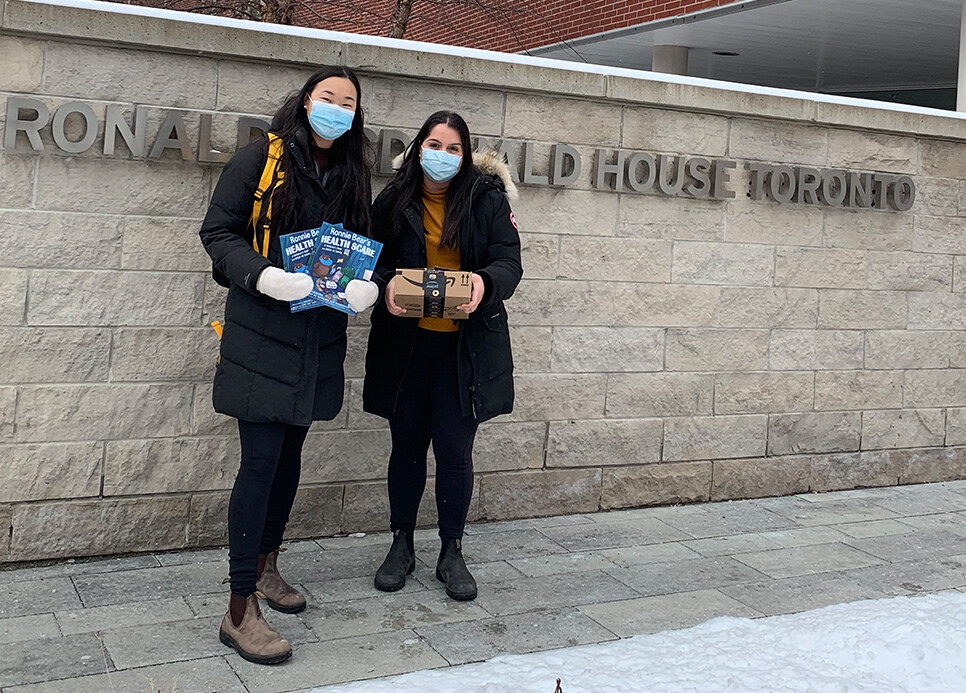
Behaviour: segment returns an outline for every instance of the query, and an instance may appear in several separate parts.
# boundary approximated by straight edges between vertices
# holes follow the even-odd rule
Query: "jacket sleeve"
[[[259,274],[272,263],[253,249],[251,242],[246,236],[254,202],[254,196],[265,160],[264,151],[256,144],[252,144],[237,152],[225,166],[216,186],[207,212],[199,233],[202,242],[216,269],[235,283],[252,293],[257,293],[255,287]]]
[[[392,195],[384,190],[377,197],[371,209],[371,220],[372,238],[384,244],[371,279],[380,287],[380,300],[382,300],[386,286],[394,275],[396,269],[393,265],[393,259],[395,255],[391,247],[391,238],[392,222],[391,217],[392,201]]]
[[[509,204],[505,196],[500,193],[490,220],[488,237],[487,256],[484,265],[476,271],[483,279],[486,288],[483,304],[487,305],[508,299],[512,296],[523,275],[519,232]]]

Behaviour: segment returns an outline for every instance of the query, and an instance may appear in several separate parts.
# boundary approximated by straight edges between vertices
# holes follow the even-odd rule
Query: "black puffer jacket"
[[[473,184],[468,212],[460,231],[461,269],[476,272],[483,277],[486,288],[483,301],[467,320],[458,321],[458,369],[462,413],[481,422],[512,411],[514,395],[512,374],[513,368],[507,317],[503,302],[512,295],[522,276],[519,235],[505,192],[503,177],[510,179],[504,164],[493,157],[486,157],[476,164],[479,172]],[[363,397],[365,411],[388,419],[395,410],[403,376],[409,364],[418,325],[418,319],[392,316],[381,300],[372,310]],[[383,290],[398,268],[426,268],[426,245],[420,205],[416,200],[406,210],[402,231],[397,238],[389,238],[391,212],[395,199],[393,190],[389,188],[379,195],[372,207],[373,237],[384,243],[375,278]]]
[[[338,223],[338,219],[323,219],[328,189],[340,182],[338,169],[320,172],[310,149],[307,133],[285,142],[305,176],[290,176],[285,184],[300,183],[301,212],[296,228],[273,230],[267,259],[253,250],[251,216],[255,192],[267,158],[267,140],[259,140],[238,151],[226,165],[216,187],[199,235],[213,262],[214,272],[230,279],[219,360],[214,379],[213,402],[216,411],[249,422],[280,422],[307,427],[313,420],[330,420],[340,412],[343,402],[347,314],[324,307],[292,313],[289,304],[256,292],[258,274],[268,266],[284,267],[277,235],[318,227],[324,221]]]

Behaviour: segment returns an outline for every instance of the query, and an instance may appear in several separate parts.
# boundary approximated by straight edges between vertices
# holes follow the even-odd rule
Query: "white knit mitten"
[[[311,292],[314,286],[314,281],[309,275],[302,273],[290,273],[275,267],[268,267],[259,274],[256,284],[256,290],[266,295],[281,301],[293,301],[307,297]]]
[[[360,313],[371,307],[378,300],[379,290],[378,285],[371,281],[352,279],[347,285],[345,289],[345,298],[349,305],[355,312]]]

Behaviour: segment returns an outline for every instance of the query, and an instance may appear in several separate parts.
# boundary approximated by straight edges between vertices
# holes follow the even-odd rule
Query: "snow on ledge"
[[[726,91],[893,112],[966,120],[966,113],[785,89],[743,84],[723,81],[543,58],[515,54],[367,35],[233,19],[208,15],[90,0],[21,0],[26,2],[111,13],[149,17],[220,27],[317,39],[350,44],[381,47],[552,69],[716,89]]]

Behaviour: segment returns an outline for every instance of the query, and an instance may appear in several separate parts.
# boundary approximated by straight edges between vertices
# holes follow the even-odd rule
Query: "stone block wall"
[[[0,3],[0,102],[30,96],[55,111],[70,100],[89,104],[99,120],[95,145],[81,154],[66,154],[45,128],[41,153],[21,134],[0,156],[0,562],[223,545],[227,502],[239,455],[234,422],[211,411],[210,394],[218,341],[207,323],[222,316],[224,292],[212,282],[197,232],[219,169],[169,149],[156,160],[103,154],[104,116],[114,106],[127,118],[142,108],[150,143],[168,110],[181,110],[196,159],[202,116],[211,117],[213,149],[233,151],[239,116],[265,116],[322,61],[342,62],[361,71],[368,125],[411,132],[439,107],[458,110],[483,140],[502,141],[519,166],[525,142],[533,143],[535,175],[547,175],[552,144],[567,143],[580,152],[584,170],[570,187],[524,186],[514,207],[522,237],[525,279],[510,303],[518,402],[513,413],[481,428],[476,447],[476,486],[470,520],[492,520],[673,503],[710,501],[966,477],[966,123],[951,118],[520,64],[331,40],[6,0]],[[334,421],[314,426],[305,447],[302,483],[289,536],[298,537],[384,529],[389,521],[384,477],[390,437],[383,421],[360,411],[367,320],[350,322],[346,407]],[[749,199],[747,161],[912,175],[919,193],[911,212],[855,210]],[[706,200],[600,189],[593,174],[597,148],[735,159],[734,200]],[[430,482],[421,519],[432,524],[435,510]],[[82,123],[67,119],[68,140],[83,137]]]

